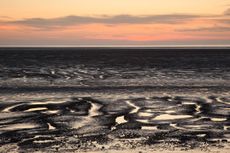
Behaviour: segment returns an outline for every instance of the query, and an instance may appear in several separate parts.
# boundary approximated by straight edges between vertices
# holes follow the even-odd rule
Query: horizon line
[[[230,48],[230,44],[228,45],[0,45],[0,48]]]

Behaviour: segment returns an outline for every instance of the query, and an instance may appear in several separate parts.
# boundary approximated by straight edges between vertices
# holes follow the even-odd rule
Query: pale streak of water
[[[51,130],[55,130],[56,128],[49,123],[47,123],[48,125],[48,129]]]
[[[201,113],[201,106],[197,104],[195,104],[196,108],[194,109],[198,112],[195,113],[197,114]]]
[[[27,123],[17,123],[19,124],[14,124],[9,126],[0,128],[0,130],[5,131],[15,130],[26,129],[36,128],[37,126],[35,124]]]
[[[171,120],[184,119],[192,118],[194,116],[188,115],[175,115],[167,114],[164,114],[160,115],[152,119],[152,120],[157,121]]]
[[[29,112],[38,111],[47,110],[47,108],[45,107],[39,107],[37,108],[32,108],[25,111],[25,112]]]
[[[124,116],[120,116],[116,118],[115,121],[117,124],[120,124],[128,122],[126,121]]]
[[[145,130],[158,130],[157,127],[158,126],[144,126],[140,129]]]
[[[129,113],[133,114],[131,113],[137,113],[139,110],[141,108],[132,103],[128,100],[125,101],[125,102],[132,107],[133,107],[133,110]]]
[[[219,122],[226,121],[228,119],[226,118],[211,118],[211,120],[215,122]]]
[[[90,102],[91,106],[91,110],[90,108],[89,113],[87,116],[82,117],[82,120],[80,121],[76,121],[78,122],[73,123],[73,128],[77,129],[87,125],[88,124],[92,122],[94,122],[93,117],[101,115],[101,111],[100,113],[99,110],[101,107],[99,104],[91,103]]]
[[[12,112],[10,110],[16,107],[22,105],[20,104],[16,104],[18,105],[14,105],[10,107],[8,107],[2,110],[2,112]]]

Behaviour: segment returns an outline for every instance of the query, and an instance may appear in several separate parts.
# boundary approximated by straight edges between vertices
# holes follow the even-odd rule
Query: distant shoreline
[[[0,44],[0,49],[7,48],[44,48],[62,48],[85,49],[83,48],[92,49],[230,49],[230,45],[210,45],[194,45],[188,46],[180,45],[176,46],[178,45],[158,46],[144,46],[120,45],[83,45],[59,45],[61,46],[53,45],[41,45],[43,46],[35,45],[28,45],[22,46],[18,45],[8,46],[9,45],[3,46],[5,45],[1,46]]]
[[[48,47],[43,46],[41,47],[33,47],[29,46],[25,47],[20,46],[16,47],[17,46],[14,46],[10,47],[0,47],[0,52],[7,51],[16,51],[14,50],[21,51],[57,51],[57,49],[59,50],[74,51],[112,51],[116,50],[131,51],[160,51],[175,51],[179,52],[184,51],[214,51],[219,50],[226,51],[230,50],[230,46],[226,47],[69,47],[56,47],[52,46]],[[16,50],[19,49],[21,50]]]

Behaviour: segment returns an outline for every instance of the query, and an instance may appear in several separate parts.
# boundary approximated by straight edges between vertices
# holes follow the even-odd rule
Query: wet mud
[[[229,143],[230,139],[230,97],[218,97],[214,96],[202,97],[176,96],[156,96],[154,97],[145,97],[109,100],[99,100],[92,97],[76,97],[50,98],[36,99],[28,101],[2,101],[0,104],[0,145],[5,147],[13,143],[16,147],[18,152],[23,151],[34,151],[44,149],[47,151],[54,151],[63,150],[67,151],[92,150],[119,149],[123,148],[128,149],[146,146],[151,146],[168,143],[178,147],[196,148],[203,144],[210,144]]]

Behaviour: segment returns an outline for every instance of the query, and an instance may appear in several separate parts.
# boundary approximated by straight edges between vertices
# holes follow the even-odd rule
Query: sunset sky
[[[230,0],[0,0],[0,46],[82,46],[91,46],[104,45],[109,46],[117,45],[146,46],[189,45],[230,45]]]

